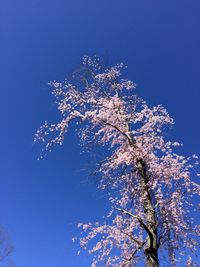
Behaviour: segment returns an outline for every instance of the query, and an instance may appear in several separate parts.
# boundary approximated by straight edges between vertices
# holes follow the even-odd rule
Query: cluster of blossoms
[[[83,125],[78,128],[82,144],[95,143],[105,147],[110,153],[100,163],[97,171],[102,178],[99,186],[103,189],[109,187],[109,198],[111,209],[106,220],[102,225],[98,223],[78,224],[84,235],[79,239],[81,247],[94,254],[92,267],[103,266],[113,266],[117,267],[134,266],[142,259],[146,259],[148,266],[159,266],[159,260],[165,257],[173,267],[178,261],[184,259],[184,254],[195,253],[199,243],[199,227],[192,218],[196,208],[192,196],[200,196],[200,186],[191,179],[194,175],[199,164],[197,156],[187,157],[175,153],[180,143],[166,140],[163,132],[166,128],[174,123],[165,108],[160,105],[150,108],[146,102],[134,94],[135,84],[131,81],[121,78],[121,72],[125,65],[120,64],[103,71],[98,64],[98,60],[93,60],[89,57],[84,57],[83,66],[88,70],[85,85],[78,85],[67,81],[50,83],[62,118],[58,124],[47,125],[47,121],[35,134],[35,141],[40,141],[44,143],[42,155],[50,151],[55,144],[62,145],[70,122],[76,120]],[[186,266],[195,266],[189,257]],[[97,242],[90,248],[90,240]]]

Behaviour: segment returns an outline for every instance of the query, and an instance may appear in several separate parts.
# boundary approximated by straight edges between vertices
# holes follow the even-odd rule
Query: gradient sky
[[[90,267],[90,258],[86,253],[76,257],[77,247],[70,240],[77,233],[75,225],[80,221],[86,222],[97,220],[102,217],[106,209],[106,202],[101,192],[96,189],[95,181],[87,178],[85,156],[80,154],[77,137],[70,131],[63,147],[56,149],[43,160],[37,161],[40,147],[33,145],[33,136],[38,127],[46,120],[53,121],[56,117],[56,109],[47,83],[52,80],[62,79],[79,65],[80,58],[86,54],[91,55],[95,54],[108,60],[110,64],[123,61],[128,67],[126,75],[137,83],[137,93],[151,104],[163,104],[176,122],[170,136],[184,143],[183,153],[188,154],[194,153],[200,154],[199,128],[200,102],[200,1],[196,0],[100,0],[3,0],[0,4],[0,22],[1,32],[0,51],[1,99],[0,112],[1,116],[0,147],[1,164],[0,173],[0,222],[8,228],[16,251],[12,257],[16,267]]]

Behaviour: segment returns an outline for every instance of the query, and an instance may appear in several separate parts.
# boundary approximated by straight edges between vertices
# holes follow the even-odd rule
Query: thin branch
[[[135,242],[139,245],[143,244],[142,243],[136,239],[130,234],[127,233],[122,230],[119,231],[124,234],[129,237],[129,238]]]
[[[149,236],[151,242],[150,242],[152,245],[153,237],[152,233],[148,227],[139,216],[135,215],[130,212],[123,209],[117,208],[115,208],[115,209],[120,211],[125,214],[129,215],[129,216],[134,218],[137,219],[141,226],[147,233]],[[151,244],[150,249],[152,246]]]
[[[143,241],[145,242],[141,242],[143,243],[136,249],[135,250],[132,254],[130,258],[125,261],[122,265],[118,266],[119,267],[124,267],[128,265],[128,263],[129,265],[131,261],[134,257],[137,252],[142,249],[145,244],[146,244],[147,240]]]
[[[118,131],[128,139],[130,145],[133,145],[134,143],[132,139],[124,132],[120,130],[117,126],[110,123],[103,119],[101,119],[102,122],[114,128]]]

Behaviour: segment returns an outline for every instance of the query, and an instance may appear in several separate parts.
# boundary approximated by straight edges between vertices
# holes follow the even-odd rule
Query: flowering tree
[[[84,57],[82,63],[83,73],[81,83],[67,81],[61,82],[54,81],[50,83],[61,115],[61,122],[49,125],[45,122],[36,133],[35,141],[43,141],[42,156],[51,151],[54,145],[58,144],[62,145],[71,120],[75,120],[82,126],[77,126],[82,144],[86,146],[91,142],[105,147],[105,158],[100,162],[96,171],[100,174],[101,180],[99,187],[103,189],[109,188],[110,211],[104,223],[90,223],[77,225],[83,230],[79,245],[93,255],[92,267],[101,266],[129,267],[134,266],[143,260],[149,267],[162,265],[167,266],[175,266],[178,261],[184,259],[186,266],[195,266],[189,253],[195,253],[199,243],[199,227],[195,221],[196,206],[193,201],[200,192],[200,186],[191,179],[196,173],[198,162],[197,156],[185,157],[174,152],[182,144],[166,140],[164,132],[167,126],[173,125],[173,120],[162,106],[149,107],[146,102],[134,94],[135,85],[132,81],[122,78],[121,72],[125,65],[120,64],[105,70],[101,68],[97,59],[93,60],[89,57]],[[165,265],[163,258],[168,260],[167,265]]]
[[[13,246],[11,245],[8,233],[5,227],[1,225],[0,226],[0,266],[3,267],[9,267],[13,266],[11,261],[9,259],[10,256],[13,251]]]

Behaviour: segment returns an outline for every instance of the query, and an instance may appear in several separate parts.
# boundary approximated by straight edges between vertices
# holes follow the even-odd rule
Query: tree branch
[[[137,219],[140,224],[141,227],[146,231],[149,236],[150,240],[150,248],[152,248],[153,242],[153,237],[152,233],[149,228],[143,221],[139,216],[135,215],[130,212],[123,209],[117,208],[115,208],[119,211],[120,211],[125,214],[129,215],[129,216],[134,218]]]
[[[119,267],[124,267],[128,265],[128,263],[129,265],[131,261],[134,257],[137,252],[141,249],[142,249],[145,244],[146,244],[147,240],[146,240],[136,249],[135,250],[130,257],[130,258],[125,261],[122,265],[118,266]]]
[[[132,240],[139,245],[143,244],[142,243],[136,239],[130,234],[127,233],[122,230],[120,230],[120,232],[127,236]]]
[[[117,126],[110,123],[103,119],[101,119],[102,122],[114,128],[118,131],[128,139],[130,145],[133,145],[134,143],[134,142],[127,134],[120,130]]]

